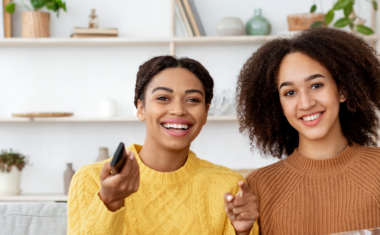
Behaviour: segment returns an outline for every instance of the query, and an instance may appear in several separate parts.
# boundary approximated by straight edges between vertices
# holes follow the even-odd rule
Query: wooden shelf
[[[60,46],[64,47],[81,46],[166,46],[170,44],[175,44],[176,46],[187,45],[185,46],[194,45],[237,45],[258,44],[280,37],[289,37],[292,35],[286,35],[276,36],[271,35],[267,36],[237,36],[215,37],[183,37],[161,38],[10,38],[0,39],[0,47],[17,47],[21,46],[30,47],[39,46],[43,47]],[[369,42],[380,40],[380,35],[371,35],[369,36],[363,36],[363,39]]]
[[[69,196],[62,194],[20,194],[22,195],[8,196],[0,196],[0,202],[52,202],[56,201],[63,202],[67,202],[67,197]]]
[[[135,117],[126,117],[106,118],[93,118],[71,117],[49,118],[36,118],[32,119],[28,118],[19,118],[13,117],[15,118],[0,118],[0,123],[112,123],[137,122],[141,122]],[[208,121],[214,122],[233,121],[237,121],[237,118],[234,116],[209,116]]]

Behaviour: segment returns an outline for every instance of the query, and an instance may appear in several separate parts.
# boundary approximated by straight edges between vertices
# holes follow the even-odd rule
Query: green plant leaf
[[[40,9],[45,6],[45,0],[30,0],[30,1],[32,5],[35,10]]]
[[[15,3],[10,3],[5,6],[5,10],[9,13],[12,13],[10,14],[14,13],[15,9]]]
[[[351,19],[350,19],[346,17],[342,18],[341,18],[337,20],[334,24],[334,28],[335,27],[341,28],[347,26],[350,22],[351,24]]]
[[[372,5],[374,10],[377,11],[378,7],[378,5],[376,1],[372,1]]]
[[[59,8],[58,4],[54,3],[56,2],[50,1],[48,2],[46,2],[46,6],[48,9],[53,11],[56,12]]]
[[[346,7],[351,3],[352,3],[351,0],[339,0],[334,6],[334,10],[338,10],[342,9]]]
[[[350,29],[353,30],[354,29],[354,25],[351,21],[349,24]]]
[[[325,24],[327,25],[331,23],[334,17],[334,10],[332,9],[329,11],[328,12],[325,17]]]
[[[348,6],[344,8],[344,13],[345,17],[348,17],[351,13],[353,9],[353,3],[351,2]]]
[[[318,28],[323,26],[323,22],[321,21],[316,21],[312,23],[310,27],[311,28]]]
[[[356,25],[356,30],[360,33],[367,35],[373,34],[374,33],[372,29],[366,26],[362,25]]]
[[[310,10],[310,13],[314,13],[315,12],[317,8],[316,4],[312,5],[312,6]]]

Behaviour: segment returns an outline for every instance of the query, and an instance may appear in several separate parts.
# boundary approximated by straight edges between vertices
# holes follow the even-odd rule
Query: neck
[[[143,163],[150,168],[156,171],[163,172],[171,172],[175,171],[179,169],[186,163],[189,151],[190,146],[184,149],[176,150],[168,149],[163,147],[159,145],[153,140],[146,138],[143,147],[139,153],[140,158]]]
[[[333,127],[329,132],[324,138],[315,140],[309,139],[302,135],[299,135],[299,143],[298,152],[302,155],[309,158],[317,160],[321,160],[328,159],[332,158],[338,155],[344,151],[348,145],[348,142],[346,138],[343,134],[339,120],[338,118],[337,121],[333,126]]]

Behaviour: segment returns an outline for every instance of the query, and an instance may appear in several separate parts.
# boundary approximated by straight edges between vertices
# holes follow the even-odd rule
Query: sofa
[[[50,202],[48,203],[22,203],[16,204],[12,203],[4,204],[0,204],[0,235],[67,235],[67,203],[58,203]]]

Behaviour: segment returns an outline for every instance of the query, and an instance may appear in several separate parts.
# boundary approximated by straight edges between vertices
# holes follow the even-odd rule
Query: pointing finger
[[[252,193],[252,192],[249,187],[245,182],[241,181],[240,182],[239,180],[238,185],[240,188],[240,193],[239,191],[240,196],[242,196],[246,194]]]

